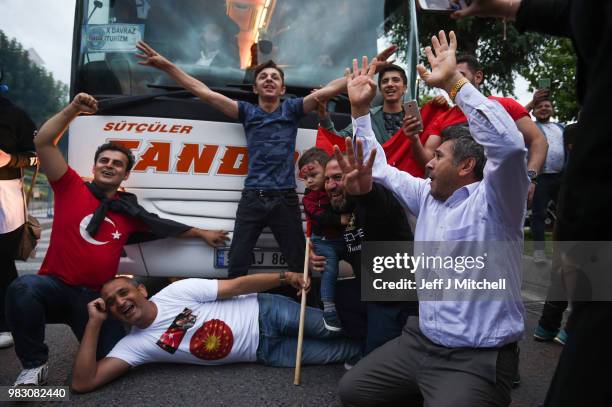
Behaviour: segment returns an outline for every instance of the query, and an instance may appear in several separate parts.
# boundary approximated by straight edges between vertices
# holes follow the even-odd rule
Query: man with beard
[[[362,241],[411,241],[413,237],[406,215],[400,204],[390,191],[381,185],[374,183],[371,191],[365,195],[355,196],[348,196],[344,189],[344,177],[337,160],[333,157],[327,164],[325,170],[325,188],[330,198],[332,207],[336,212],[351,214],[343,235],[346,246],[346,260],[352,267],[357,280],[353,287],[355,292],[339,291],[337,295],[337,309],[344,329],[350,337],[363,336],[361,328],[365,319],[366,330],[365,355],[390,340],[400,335],[403,326],[408,316],[417,314],[417,304],[413,302],[368,302],[362,305],[358,296],[360,284]],[[322,272],[324,268],[325,258],[311,252],[311,266],[314,271]],[[372,272],[370,269],[363,272]]]

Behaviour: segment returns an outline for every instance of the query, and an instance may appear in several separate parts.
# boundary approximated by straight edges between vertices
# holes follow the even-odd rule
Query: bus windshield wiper
[[[145,103],[160,97],[183,98],[188,98],[196,96],[189,91],[180,86],[172,85],[165,85],[149,84],[147,87],[164,90],[160,92],[142,95],[133,95],[119,96],[104,98],[99,95],[93,95],[97,98],[99,98],[98,105],[99,110],[103,111],[125,107]],[[225,94],[235,96],[241,98],[248,97],[252,97],[253,93],[249,90],[244,90],[235,85],[229,85],[222,87],[209,86],[211,90]]]
[[[98,107],[99,111],[102,111],[120,108],[145,103],[160,97],[165,97],[182,98],[193,97],[192,93],[183,89],[181,90],[174,90],[143,95],[129,96],[120,96],[105,98],[99,98],[98,94],[93,96],[98,99]]]

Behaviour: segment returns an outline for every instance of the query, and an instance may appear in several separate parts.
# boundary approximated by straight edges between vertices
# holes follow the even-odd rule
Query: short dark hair
[[[103,152],[108,150],[121,152],[126,155],[128,163],[126,168],[128,173],[130,172],[135,162],[135,158],[131,150],[123,145],[115,142],[108,142],[99,146],[95,153],[94,162],[97,162],[99,155]]]
[[[407,85],[407,76],[405,70],[399,66],[394,64],[390,64],[385,66],[380,70],[378,78],[378,85],[380,88],[382,80],[382,79],[385,73],[390,72],[398,72],[400,75],[402,79],[404,85]]]
[[[475,162],[474,172],[477,179],[482,181],[484,168],[486,162],[486,158],[483,146],[477,143],[471,135],[467,126],[463,125],[456,125],[454,126],[449,126],[442,131],[443,142],[449,141],[453,141],[453,164],[457,165],[464,160],[468,158],[474,158]]]
[[[284,72],[274,61],[270,60],[267,61],[255,67],[254,74],[254,82],[258,76],[264,69],[268,68],[272,68],[278,71],[281,77],[282,82],[284,85]]]
[[[324,169],[330,160],[330,157],[327,152],[321,149],[316,147],[312,147],[304,152],[298,161],[298,168],[300,169],[304,166],[314,162],[318,162]]]
[[[484,72],[484,69],[482,65],[475,56],[468,54],[461,54],[463,55],[459,55],[456,59],[456,63],[458,64],[462,63],[466,63],[471,72],[474,74],[478,71]]]

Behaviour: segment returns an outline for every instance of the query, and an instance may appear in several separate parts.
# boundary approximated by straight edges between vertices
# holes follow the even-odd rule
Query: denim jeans
[[[321,275],[321,301],[330,302],[335,302],[335,289],[337,280],[339,260],[340,260],[344,252],[345,244],[343,239],[327,239],[323,237],[312,235],[311,240],[317,255],[324,256],[326,259],[326,264],[323,272]]]
[[[244,190],[237,210],[233,237],[230,247],[228,277],[233,278],[246,275],[251,264],[252,258],[252,251],[264,227],[270,227],[291,272],[303,272],[305,248],[305,240],[298,197],[294,190],[272,191]]]
[[[48,346],[44,343],[45,329],[45,323],[61,323],[69,325],[75,336],[81,341],[88,318],[87,303],[99,297],[99,293],[85,287],[67,285],[58,278],[47,275],[23,275],[12,282],[7,292],[6,305],[7,321],[14,337],[16,353],[25,369],[38,367],[48,361]],[[102,326],[98,342],[97,353],[97,359],[104,357],[125,334],[125,330],[120,322],[109,317]]]
[[[261,293],[258,295],[259,311],[259,325],[260,329],[259,344],[257,351],[257,361],[267,365],[281,367],[294,367],[297,347],[297,339],[299,328],[300,304],[286,297],[278,295]],[[356,359],[361,353],[361,342],[345,338],[341,333],[329,331],[325,328],[322,319],[322,310],[313,308],[307,306],[305,315],[304,328],[304,338],[302,352],[302,364],[320,364],[337,363]]]

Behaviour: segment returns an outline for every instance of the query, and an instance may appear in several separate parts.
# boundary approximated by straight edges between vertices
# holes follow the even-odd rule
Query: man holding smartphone
[[[378,87],[383,99],[383,106],[376,106],[370,109],[373,130],[378,143],[383,145],[392,138],[401,130],[411,141],[412,158],[415,163],[407,170],[414,176],[423,177],[425,165],[437,146],[428,142],[428,135],[419,132],[423,125],[420,119],[419,109],[416,101],[402,103],[407,89],[407,77],[404,69],[397,65],[391,64],[380,70],[378,78]],[[336,130],[334,124],[328,115],[326,114],[320,117],[320,126],[343,137],[352,136],[352,124],[340,131]],[[440,106],[447,106],[446,100],[440,96],[433,99],[432,104]]]

